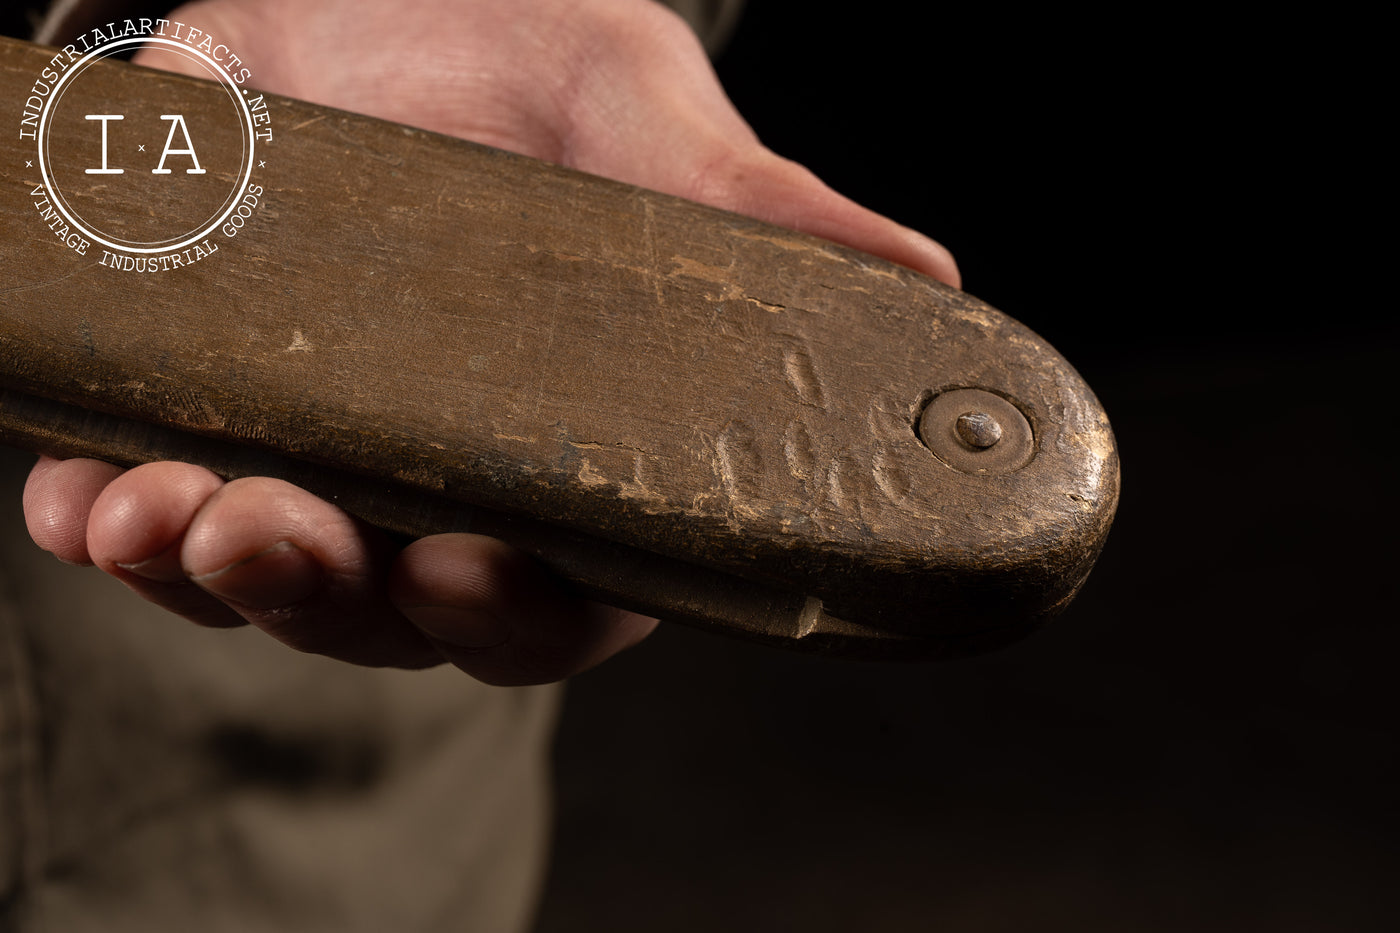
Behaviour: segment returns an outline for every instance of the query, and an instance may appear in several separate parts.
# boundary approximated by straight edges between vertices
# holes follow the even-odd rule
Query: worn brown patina
[[[40,179],[11,132],[0,165],[5,204],[0,213],[0,436],[16,446],[131,464],[160,458],[200,462],[227,476],[277,475],[299,483],[378,525],[411,534],[467,529],[501,537],[535,554],[583,593],[629,608],[781,644],[870,656],[941,656],[986,649],[1020,635],[1063,607],[1083,583],[1108,533],[1118,495],[1119,460],[1104,411],[1071,366],[1032,331],[963,292],[866,254],[719,210],[419,130],[287,99],[267,98],[279,133],[268,158],[263,207],[214,257],[164,273],[119,272],[74,253],[38,224],[26,196]],[[26,88],[53,52],[9,40],[0,45],[0,88]],[[117,63],[96,64],[116,76],[227,105],[219,86]]]

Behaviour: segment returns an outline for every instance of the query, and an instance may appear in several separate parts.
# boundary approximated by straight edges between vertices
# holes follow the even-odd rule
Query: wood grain
[[[380,524],[419,534],[474,523],[531,550],[588,593],[662,616],[823,650],[899,655],[954,653],[998,643],[1063,608],[1086,577],[1109,529],[1118,493],[1118,457],[1105,413],[1071,366],[1031,331],[968,295],[869,255],[718,210],[418,130],[270,96],[273,126],[263,203],[246,228],[206,260],[154,275],[115,271],[62,246],[37,219],[25,196],[39,181],[23,141],[7,141],[0,169],[7,195],[0,230],[0,423],[12,444],[131,461],[172,457],[205,462],[229,475],[280,470],[329,495]],[[932,397],[968,386],[1008,399],[1032,426],[1033,456],[1011,472],[963,472],[947,465],[920,440],[917,421]],[[0,84],[11,97],[53,53],[8,40],[0,48]],[[96,64],[161,94],[223,96],[219,87],[120,64]]]

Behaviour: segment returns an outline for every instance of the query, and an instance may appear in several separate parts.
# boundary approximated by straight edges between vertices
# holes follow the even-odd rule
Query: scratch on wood
[[[622,498],[633,500],[643,503],[644,511],[659,512],[669,506],[669,501],[664,493],[653,488],[652,482],[647,475],[649,471],[648,458],[638,454],[633,460],[633,475],[631,479],[621,483],[618,493]]]
[[[993,328],[997,324],[992,315],[973,309],[953,307],[949,309],[949,313],[969,322],[986,329]]]
[[[35,283],[23,285],[0,288],[0,294],[9,294],[44,288],[66,280],[83,270],[86,266],[78,265],[72,271],[65,275]]]
[[[784,450],[789,470],[793,477],[805,483],[810,479],[814,472],[816,460],[811,437],[804,425],[799,421],[793,421],[788,427],[784,439]]]
[[[879,444],[872,458],[872,476],[876,487],[889,503],[911,513],[924,514],[919,498],[910,496],[912,485],[908,473],[897,456],[892,456],[884,444]]]
[[[685,256],[673,256],[671,261],[678,267],[668,273],[668,277],[682,276],[710,283],[721,287],[722,290],[718,297],[722,300],[747,299],[742,290],[734,281],[728,269],[706,264]]]
[[[581,441],[565,440],[565,443],[577,449],[596,450],[602,451],[607,450],[625,450],[641,455],[650,455],[648,451],[638,447],[620,442],[614,442],[606,444],[594,441]]]
[[[383,163],[397,167],[403,166],[405,160],[398,156],[391,156],[375,151],[358,138],[348,132],[343,126],[334,128],[335,133],[345,142],[363,153],[370,158]],[[324,117],[319,117],[307,122],[313,122]]]
[[[751,514],[754,510],[752,503],[754,496],[750,491],[764,474],[763,463],[757,449],[755,432],[747,422],[735,418],[727,424],[715,442],[715,448],[722,487],[726,495],[730,506],[734,511]]]
[[[745,296],[745,300],[771,313],[777,313],[788,309],[786,305],[768,302],[749,296]]]
[[[580,482],[587,487],[595,487],[609,484],[606,476],[595,470],[589,461],[585,457],[581,462],[577,475]]]
[[[789,348],[784,355],[784,370],[788,380],[803,402],[818,408],[825,409],[821,382],[810,354],[803,348]]]
[[[652,283],[658,309],[664,306],[663,292],[660,277],[655,272],[659,267],[658,257],[655,239],[655,212],[652,200],[648,198],[643,201],[644,213],[643,235],[650,265],[652,271],[649,277]]]
[[[832,259],[841,259],[838,255],[815,245],[810,241],[771,235],[736,231],[732,234],[739,238],[769,243],[786,250],[800,251],[817,255]]]
[[[826,474],[828,497],[831,504],[838,509],[847,509],[846,496],[842,486],[840,460],[833,459],[830,463]]]
[[[312,352],[315,348],[312,344],[308,343],[300,330],[294,330],[291,344],[285,348],[283,352]]]

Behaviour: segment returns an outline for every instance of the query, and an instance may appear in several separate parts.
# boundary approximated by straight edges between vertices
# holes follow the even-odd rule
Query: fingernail
[[[184,583],[188,580],[179,560],[180,544],[177,543],[158,554],[143,561],[131,563],[116,562],[116,566],[128,572],[148,580],[164,583]]]
[[[485,649],[495,647],[507,641],[510,635],[510,625],[505,619],[488,611],[446,606],[414,606],[401,608],[405,615],[426,634],[432,638],[455,646],[470,649]]]
[[[269,610],[292,606],[309,598],[321,588],[324,579],[321,567],[311,555],[294,544],[284,541],[207,574],[190,576],[191,580],[207,591],[221,599],[255,610]]]

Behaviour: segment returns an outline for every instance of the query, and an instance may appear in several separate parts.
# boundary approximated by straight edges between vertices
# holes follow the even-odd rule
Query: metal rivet
[[[990,414],[980,411],[970,411],[962,414],[957,418],[955,426],[959,437],[972,448],[985,449],[994,445],[1001,439],[1002,431],[1000,424]]]

